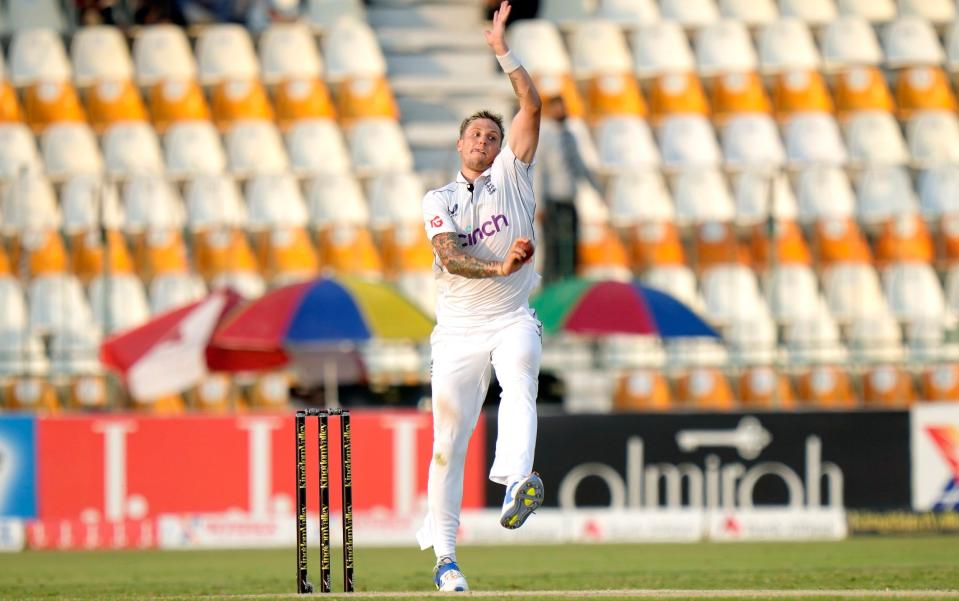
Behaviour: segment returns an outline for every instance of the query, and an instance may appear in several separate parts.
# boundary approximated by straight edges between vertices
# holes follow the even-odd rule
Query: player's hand
[[[511,7],[508,0],[503,0],[500,4],[499,9],[494,12],[492,23],[492,30],[485,30],[484,35],[488,44],[496,54],[501,56],[506,54],[509,50],[505,40],[505,30],[508,17],[511,11]]]
[[[513,243],[500,267],[501,276],[508,276],[522,268],[524,264],[531,260],[534,252],[534,248],[531,242],[528,238],[517,238]]]

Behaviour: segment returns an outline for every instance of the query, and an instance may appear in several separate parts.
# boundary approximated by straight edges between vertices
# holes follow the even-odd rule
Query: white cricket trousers
[[[502,390],[498,415],[498,432],[494,459],[489,476],[492,481],[502,484],[528,476],[532,472],[537,428],[536,402],[542,345],[540,323],[529,308],[524,307],[475,327],[436,326],[431,337],[432,365],[433,452],[429,472],[427,517],[416,537],[422,549],[433,546],[436,556],[454,555],[462,502],[465,460],[468,444],[481,412],[493,367]]]

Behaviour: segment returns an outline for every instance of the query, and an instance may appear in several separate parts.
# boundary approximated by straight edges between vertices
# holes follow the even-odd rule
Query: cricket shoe
[[[533,472],[530,476],[511,485],[507,489],[504,500],[500,520],[501,525],[508,529],[518,529],[526,520],[542,503],[544,499],[544,485],[538,474]]]
[[[469,588],[465,577],[454,560],[448,556],[444,556],[439,559],[434,569],[434,583],[439,591],[444,592],[468,592]]]

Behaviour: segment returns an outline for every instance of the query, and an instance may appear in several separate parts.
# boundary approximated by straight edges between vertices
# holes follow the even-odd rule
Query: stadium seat
[[[28,171],[19,178],[15,186],[10,186],[3,190],[2,217],[0,227],[6,236],[14,237],[34,231],[55,230],[61,226],[61,215],[53,188],[48,179],[39,171]]]
[[[145,174],[135,173],[123,184],[122,197],[124,212],[123,230],[129,234],[136,234],[152,228],[181,228],[186,221],[184,207],[175,188],[160,174]]]
[[[942,322],[946,317],[946,305],[942,287],[935,272],[929,263],[901,262],[892,264],[885,268],[882,273],[883,289],[891,310],[898,319],[906,324],[923,321]]]
[[[660,21],[639,26],[636,30],[629,34],[629,40],[632,51],[632,60],[637,78],[647,78],[672,73],[690,73],[695,70],[696,64],[687,39],[680,24],[670,21]]]
[[[15,32],[9,46],[9,74],[11,83],[18,88],[41,83],[66,83],[72,78],[72,69],[61,38],[55,31],[48,29],[28,29]]]
[[[626,248],[620,240],[613,229],[605,222],[581,222],[577,248],[577,274],[581,277],[596,279],[606,279],[627,280],[631,279],[632,273],[629,257]]]
[[[613,176],[608,180],[606,197],[611,223],[614,227],[626,229],[635,227],[642,222],[655,222],[672,221],[675,217],[672,201],[661,173],[657,170],[638,170],[631,172],[624,172]]]
[[[11,122],[22,122],[24,119],[24,114],[16,92],[12,85],[6,81],[0,81],[0,124]]]
[[[823,273],[823,289],[826,300],[835,319],[843,325],[866,318],[882,317],[889,312],[881,287],[879,278],[876,271],[871,264],[860,262],[839,262],[827,267]]]
[[[959,214],[959,166],[944,164],[919,171],[917,189],[922,216],[929,220],[937,220],[948,214]]]
[[[749,258],[745,248],[740,243],[732,224],[725,222],[706,221],[696,225],[693,230],[693,263],[700,272],[714,266],[733,263],[749,264]]]
[[[26,126],[20,123],[0,123],[0,179],[11,181],[25,172],[39,170],[41,166],[41,161],[34,137]]]
[[[255,297],[262,294],[265,287],[255,255],[244,232],[237,228],[223,227],[215,229],[209,229],[194,235],[194,252],[196,269],[204,279],[210,283],[210,289],[216,289],[224,286],[235,285],[238,292],[247,297]]]
[[[201,31],[197,40],[196,51],[200,82],[205,85],[211,85],[228,80],[253,80],[259,78],[259,64],[248,30],[242,26],[234,24],[216,24],[207,26]]]
[[[923,370],[920,375],[921,389],[921,399],[929,401],[959,401],[959,364],[951,363],[945,363],[931,366]]]
[[[682,72],[678,73],[666,73],[656,76],[652,83],[649,98],[650,113],[654,122],[658,122],[671,115],[691,114],[696,115],[709,115],[710,109],[706,96],[699,78],[693,72]]]
[[[274,121],[274,113],[265,89],[257,79],[225,79],[213,86],[211,103],[212,107],[213,118],[219,129],[225,132],[238,122],[246,120],[259,120]]]
[[[837,4],[840,14],[846,16],[856,16],[864,19],[871,23],[884,22],[890,21],[894,19],[897,13],[896,3],[895,0],[837,0]]]
[[[687,115],[671,115],[662,120],[658,135],[664,166],[670,168],[713,167],[721,165],[722,157],[712,125],[705,116],[689,114]]]
[[[418,223],[401,223],[392,228],[381,233],[380,242],[380,248],[385,273],[389,277],[396,276],[399,280],[405,274],[415,274],[429,272],[432,268],[434,260],[433,248],[422,233],[422,225]],[[374,264],[371,256],[369,264]]]
[[[30,277],[35,277],[47,274],[56,274],[68,270],[68,260],[66,248],[59,232],[53,229],[38,229],[26,230],[11,243],[11,265],[21,265],[21,256],[25,254],[27,258],[27,272]]]
[[[783,166],[786,160],[785,153],[776,124],[770,115],[762,113],[744,113],[729,118],[721,129],[722,152],[727,168],[734,171],[741,170],[775,168]]]
[[[289,163],[282,139],[276,127],[271,121],[254,120],[237,122],[224,137],[230,171],[237,177],[251,176],[256,174],[285,172],[289,170]]]
[[[950,86],[948,77],[942,69],[938,67],[919,66],[907,68],[899,73],[896,85],[896,101],[898,108],[898,115],[900,119],[907,120],[918,111],[939,110],[955,112],[959,106]]]
[[[748,169],[732,174],[731,179],[736,214],[735,221],[738,226],[767,225],[770,215],[778,221],[795,221],[798,216],[798,206],[791,185],[783,172],[761,169]]]
[[[178,81],[193,81],[197,75],[197,67],[184,29],[176,25],[161,24],[144,26],[133,39],[133,57],[136,70],[136,82],[142,86],[153,86],[167,80]]]
[[[837,108],[841,117],[857,111],[875,111],[892,112],[894,108],[894,103],[883,73],[876,66],[851,67],[837,74],[835,95]]]
[[[642,280],[645,284],[663,291],[669,294],[696,312],[701,312],[705,304],[698,290],[696,275],[686,264],[659,264],[651,267],[642,274]]]
[[[227,161],[219,136],[213,124],[207,121],[181,121],[170,126],[166,133],[164,142],[166,163],[169,175],[174,178],[187,178],[221,173],[226,169]]]
[[[956,5],[950,0],[899,0],[899,13],[903,16],[913,16],[921,18],[936,26],[948,24],[956,18]]]
[[[761,365],[745,369],[739,377],[738,398],[743,407],[754,409],[794,409],[796,405],[795,393],[787,375],[769,366]]]
[[[364,4],[359,0],[308,0],[306,13],[309,18],[310,25],[316,30],[327,31],[341,19],[348,18],[365,19]]]
[[[22,410],[41,413],[54,413],[58,411],[60,405],[53,382],[41,376],[46,370],[46,363],[43,368],[35,368],[29,373],[41,375],[26,375],[18,374],[17,377],[3,384],[3,395],[7,400],[6,407],[13,410]],[[42,344],[39,339],[34,338],[31,342],[35,342],[36,348],[31,350],[30,354],[36,353],[43,355]],[[39,364],[39,360],[32,363]]]
[[[660,266],[680,266],[685,264],[685,255],[678,229],[673,221],[651,221],[640,224],[628,231],[626,239],[632,259],[633,270],[640,272]]]
[[[86,93],[86,106],[90,122],[96,132],[101,133],[110,126],[117,123],[132,121],[141,121],[145,122],[149,120],[145,105],[136,86],[131,79],[119,81],[107,80],[95,83]]]
[[[869,246],[856,221],[850,217],[840,217],[824,217],[817,220],[814,225],[813,241],[814,253],[820,264],[824,267],[838,262],[871,263],[872,255]]]
[[[55,273],[40,274],[31,281],[28,289],[30,330],[41,335],[60,331],[83,330],[93,323],[94,319],[79,280],[73,274]]]
[[[151,314],[156,315],[166,311],[202,299],[206,294],[206,289],[202,279],[193,273],[182,273],[171,272],[159,274],[153,278],[149,285],[149,301]]]
[[[613,409],[620,412],[637,411],[664,411],[672,409],[672,395],[667,378],[659,370],[641,369],[633,369],[624,373],[617,378],[617,384],[613,399]]]
[[[192,401],[192,408],[208,414],[236,412],[242,406],[240,393],[232,376],[226,373],[210,373],[203,377],[193,390]]]
[[[322,229],[338,223],[352,224],[365,226],[369,223],[370,217],[363,191],[359,183],[350,171],[332,173],[308,180],[305,185],[306,200],[310,226],[315,229]]]
[[[739,21],[725,19],[704,25],[695,35],[695,54],[699,73],[705,76],[717,75],[722,73],[755,71],[759,63],[746,27]]]
[[[594,20],[579,25],[573,32],[570,40],[573,71],[576,78],[585,82],[587,113],[592,120],[600,120],[608,116],[626,114],[644,116],[648,110],[632,71],[630,52],[619,27],[614,22]]]
[[[246,190],[246,205],[248,209],[248,230],[253,231],[260,231],[289,226],[303,227],[307,224],[308,218],[305,202],[295,177],[288,173],[265,173],[256,175],[248,182]]]
[[[816,365],[798,374],[797,379],[797,401],[803,405],[828,409],[850,409],[856,407],[858,403],[849,374],[844,368],[833,365]]]
[[[48,127],[42,135],[40,143],[46,171],[51,179],[59,180],[76,174],[97,174],[102,173],[104,166],[94,132],[88,125],[79,123],[61,123]]]
[[[934,166],[938,164],[953,163],[959,162],[959,119],[953,112],[941,111],[922,111],[913,115],[906,124],[906,133],[907,143],[915,165],[921,167]]]
[[[732,322],[767,310],[761,295],[755,275],[748,267],[741,265],[726,265],[715,267],[704,273],[700,280],[708,314],[714,322],[720,324]]]
[[[172,79],[153,84],[149,89],[148,94],[151,117],[158,133],[163,134],[173,125],[178,122],[203,121],[211,119],[211,114],[202,90],[196,81],[188,79]]]
[[[733,221],[735,216],[735,205],[724,177],[718,169],[712,168],[692,167],[678,173],[674,179],[672,192],[675,203],[677,224],[682,225],[700,223],[708,221],[727,222]]]
[[[924,221],[916,214],[905,214],[892,218],[884,223],[875,243],[875,247],[877,266],[882,268],[886,263],[908,261],[919,261],[932,263],[935,253],[932,238]]]
[[[898,366],[892,365],[879,365],[868,368],[862,376],[862,396],[864,405],[868,407],[881,408],[897,408],[906,407],[912,404],[916,398],[915,388],[910,374]]]
[[[386,118],[370,118],[357,121],[349,131],[347,137],[352,163],[356,174],[362,177],[390,171],[410,171],[413,167],[413,158],[401,128],[396,121]]]
[[[823,25],[832,21],[837,17],[837,11],[833,0],[780,0],[779,5],[781,15],[785,18],[794,17],[802,20],[808,25],[812,27]]]
[[[944,62],[945,56],[943,49],[931,24],[923,18],[914,16],[901,16],[883,28],[881,36],[882,44],[886,59],[885,66],[889,68],[896,68],[923,65],[938,65]]]
[[[623,27],[630,27],[659,21],[660,15],[659,9],[655,0],[600,0],[596,9],[595,17],[612,21]]]
[[[731,361],[739,366],[764,366],[771,365],[779,360],[780,353],[777,338],[777,327],[774,321],[764,309],[752,315],[738,318],[727,325],[723,332],[724,340],[728,348]]]
[[[274,85],[293,80],[310,80],[317,79],[323,74],[323,64],[313,37],[308,27],[301,22],[283,23],[273,23],[260,35],[258,44],[263,82],[269,85]]]
[[[734,409],[735,404],[735,396],[729,383],[725,376],[718,368],[710,367],[698,367],[680,374],[676,379],[676,400],[681,406],[703,410],[717,410],[722,411]]]
[[[115,186],[101,181],[96,176],[82,175],[69,179],[63,187],[61,195],[64,217],[64,232],[69,241],[71,270],[84,283],[107,267],[111,273],[132,273],[133,263],[119,228],[122,222],[122,215]],[[107,242],[109,266],[104,266],[103,240]]]
[[[319,258],[321,266],[338,274],[372,278],[382,277],[384,273],[384,261],[381,257],[369,229],[361,224],[346,222],[339,222],[320,228],[317,233]],[[384,243],[384,257],[392,262],[390,266],[394,273],[400,270],[400,263],[408,263],[401,257],[411,244],[403,244],[399,239],[406,242],[406,234],[413,230],[410,225],[401,225],[392,230]],[[416,249],[421,249],[429,246],[413,240]]]
[[[325,72],[327,80],[331,82],[339,82],[349,78],[372,77],[382,77],[386,75],[386,62],[373,31],[364,21],[353,18],[345,18],[337,21],[323,38],[322,53],[325,60]]]
[[[877,110],[851,112],[843,127],[850,161],[855,167],[857,164],[902,165],[909,163],[910,157],[903,136],[894,116],[889,112]]]
[[[788,353],[789,361],[798,364],[809,364],[838,363],[847,361],[847,352],[840,340],[840,331],[836,323],[831,316],[825,303],[821,302],[819,307],[814,308],[807,316],[793,320],[785,327],[783,337]]]
[[[902,331],[894,316],[887,310],[883,310],[874,314],[857,317],[851,321],[846,330],[846,337],[852,361],[867,363],[886,362],[901,362],[905,357],[905,351],[902,344]]]
[[[16,331],[21,332],[28,326],[26,305],[22,287],[18,278],[10,274],[0,274],[0,332]]]
[[[686,28],[698,28],[709,25],[719,19],[719,12],[713,0],[659,0],[662,19],[675,21]]]
[[[293,129],[298,122],[306,120],[320,120],[337,118],[336,110],[329,92],[324,83],[318,78],[303,78],[299,79],[289,79],[277,84],[274,89],[274,107],[278,125],[285,130]],[[364,99],[358,99],[361,103]]]
[[[350,156],[340,130],[334,121],[327,119],[309,119],[296,122],[286,135],[286,146],[288,151],[292,169],[297,174],[303,176],[331,173],[345,173],[351,170]]]
[[[601,168],[606,172],[611,174],[628,172],[633,170],[658,166],[660,162],[659,152],[648,125],[643,119],[635,116],[606,117],[598,126],[595,135]]]
[[[537,78],[544,75],[559,76],[571,74],[571,65],[569,56],[558,28],[553,22],[544,18],[519,20],[512,23],[507,31],[507,39],[512,50],[523,57],[524,65],[530,74]]]
[[[887,220],[918,212],[918,200],[914,194],[909,174],[905,167],[900,165],[868,167],[857,176],[857,215],[860,222],[865,228],[870,229]]]
[[[45,28],[59,33],[68,30],[67,17],[64,13],[60,3],[55,0],[8,0],[5,11],[6,23],[10,30],[16,32],[41,28]]]
[[[798,165],[814,163],[837,165],[847,162],[847,154],[835,119],[831,114],[810,112],[793,114],[786,122],[784,136],[787,154],[789,161]]]
[[[757,223],[751,227],[750,238],[750,252],[754,266],[759,269],[763,269],[774,263],[781,265],[797,264],[812,265],[812,255],[799,224],[793,219],[781,219],[776,221],[774,234],[771,240],[768,234],[768,226],[764,223]]]
[[[68,81],[44,81],[28,86],[24,92],[24,114],[27,122],[35,134],[40,134],[50,126],[62,123],[80,123],[86,121],[86,115],[76,91]]]
[[[250,395],[252,408],[269,408],[286,407],[291,400],[290,389],[292,383],[290,377],[282,372],[273,372],[259,375],[254,383]]]
[[[253,235],[255,252],[264,277],[268,281],[302,279],[315,275],[318,269],[317,256],[305,227],[308,219],[305,203],[296,180],[291,174],[275,175],[257,175],[248,183],[246,196],[249,213],[249,230]]]
[[[0,382],[4,382],[8,386],[13,383],[8,381],[11,376],[43,376],[48,372],[49,364],[42,341],[39,336],[26,330],[25,325],[14,328],[7,327],[0,329]],[[29,409],[38,398],[30,394],[24,407]],[[3,395],[7,400],[11,400],[10,389],[3,390]],[[21,408],[15,403],[8,403],[7,408],[14,409]],[[55,397],[54,402],[49,408],[56,407]],[[22,292],[20,302],[23,303]],[[18,400],[14,396],[13,401]]]
[[[778,323],[787,324],[815,318],[817,312],[830,310],[825,306],[819,292],[815,274],[808,265],[795,263],[776,265],[766,273],[764,284],[765,297],[772,316]]]
[[[316,277],[319,267],[319,261],[317,252],[304,226],[278,226],[270,230],[254,233],[254,251],[264,279],[276,285],[283,285]]]
[[[422,201],[426,191],[419,176],[411,172],[387,172],[375,176],[369,184],[367,196],[370,216],[370,225],[375,229],[387,229],[399,223],[414,223],[421,224],[423,218]]]
[[[153,128],[146,122],[120,122],[109,127],[104,133],[102,141],[107,173],[114,178],[125,179],[138,174],[161,174],[165,171],[160,144]]]
[[[132,79],[134,74],[133,64],[126,42],[121,31],[114,26],[101,25],[80,27],[74,35],[71,44],[71,60],[74,72],[75,83],[79,86],[89,86],[101,81],[127,81]]]
[[[815,70],[820,67],[821,59],[812,36],[807,25],[799,18],[783,18],[764,26],[760,31],[758,44],[760,61],[763,71],[772,73],[796,70]]]
[[[844,218],[852,216],[855,206],[855,197],[848,179],[843,171],[836,167],[810,167],[800,172],[797,184],[798,207],[800,220],[807,223],[823,218]]]
[[[385,76],[351,76],[338,83],[335,90],[336,102],[335,107],[337,116],[344,127],[349,127],[361,120],[369,118],[386,118],[394,120],[399,119],[399,110],[389,82]]]
[[[236,182],[228,175],[204,175],[189,181],[184,194],[187,214],[187,223],[190,231],[197,232],[210,228],[244,226],[247,222],[247,211]]]
[[[825,25],[820,36],[824,66],[828,70],[840,70],[865,66],[877,67],[882,61],[883,57],[877,36],[865,17],[853,15],[845,15],[834,20]]]
[[[833,102],[823,76],[817,71],[788,71],[774,75],[773,92],[773,106],[777,119],[782,122],[788,121],[791,116],[807,112],[816,113],[831,113],[833,109]]]
[[[770,23],[778,18],[779,12],[775,0],[719,0],[718,7],[722,17],[740,21],[752,28]]]
[[[770,113],[772,108],[761,79],[757,73],[752,72],[744,73],[728,73],[717,77],[713,83],[710,102],[712,107],[714,119],[719,125],[740,114],[761,113]]]
[[[139,278],[133,273],[112,273],[95,276],[89,285],[90,304],[95,323],[107,334],[135,327],[147,321],[150,315],[145,291]]]
[[[133,237],[134,257],[136,272],[146,282],[154,282],[158,278],[171,274],[186,274],[190,269],[186,246],[181,229],[169,227],[154,227]]]

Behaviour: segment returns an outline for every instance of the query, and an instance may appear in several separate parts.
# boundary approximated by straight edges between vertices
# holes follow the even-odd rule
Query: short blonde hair
[[[504,135],[503,117],[500,115],[487,110],[480,110],[465,118],[462,122],[460,128],[459,137],[462,138],[469,124],[478,119],[488,119],[494,122],[498,128],[502,139]]]

